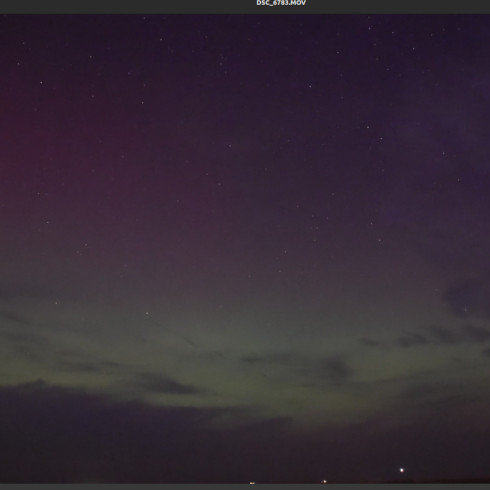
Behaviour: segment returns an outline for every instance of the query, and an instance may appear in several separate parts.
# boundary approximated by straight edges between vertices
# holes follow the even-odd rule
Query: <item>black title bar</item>
[[[12,0],[1,2],[0,13],[61,14],[289,14],[399,14],[471,14],[490,13],[490,3],[479,0],[451,1],[441,2],[434,0],[129,0],[117,2],[102,0]]]

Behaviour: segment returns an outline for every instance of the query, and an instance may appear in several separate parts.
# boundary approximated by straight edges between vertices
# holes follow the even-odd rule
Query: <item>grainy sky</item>
[[[399,478],[401,466],[407,479],[488,477],[490,341],[490,20],[488,16],[229,15],[211,16],[42,16],[3,16],[0,20],[0,358],[0,435],[10,448],[0,459],[1,481],[256,481],[386,480]]]

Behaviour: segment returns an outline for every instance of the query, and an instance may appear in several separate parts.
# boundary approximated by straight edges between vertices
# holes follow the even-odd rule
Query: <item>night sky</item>
[[[360,481],[489,477],[490,442],[490,16],[245,15],[183,16],[43,16],[2,16],[0,22],[0,481],[137,482]]]

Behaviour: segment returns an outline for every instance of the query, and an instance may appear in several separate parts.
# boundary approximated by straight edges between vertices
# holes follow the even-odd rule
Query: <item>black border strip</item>
[[[2,2],[0,6],[0,13],[7,14],[150,14],[277,14],[285,13],[294,14],[347,14],[351,13],[364,14],[490,14],[490,2],[482,0],[469,0],[454,2],[440,2],[436,0],[304,0],[305,5],[273,6],[274,0],[129,0],[116,2],[104,0],[8,0]],[[265,5],[257,6],[257,2],[268,2],[269,6]]]
[[[77,490],[106,490],[121,487],[125,490],[141,488],[148,488],[154,490],[161,489],[189,490],[197,488],[213,489],[226,490],[224,489],[243,490],[251,487],[247,484],[135,484],[103,484],[92,483],[88,484],[36,484],[32,485],[26,484],[0,484],[0,489],[23,490],[27,490],[31,488],[39,488],[44,490],[59,489],[64,489],[65,485],[68,490],[76,489]],[[357,490],[376,489],[389,490],[400,489],[399,484],[327,484],[329,486],[325,490]],[[317,486],[314,484],[269,484],[266,486],[278,489],[283,489],[288,490],[292,488],[296,489]],[[421,483],[417,484],[403,484],[403,490],[420,490],[424,488],[433,489],[433,484],[428,484]],[[447,488],[460,490],[467,488],[467,484],[446,484],[438,483],[437,489]],[[257,486],[262,487],[258,481],[253,489],[258,490]]]

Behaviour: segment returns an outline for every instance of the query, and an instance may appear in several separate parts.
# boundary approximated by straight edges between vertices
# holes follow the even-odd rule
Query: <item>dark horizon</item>
[[[0,57],[2,105],[0,112],[0,268],[0,439],[5,447],[0,460],[0,482],[238,482],[245,481],[378,482],[488,479],[490,340],[490,138],[490,17],[469,15],[185,15],[25,16],[5,15],[0,18]]]

